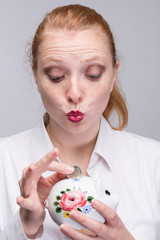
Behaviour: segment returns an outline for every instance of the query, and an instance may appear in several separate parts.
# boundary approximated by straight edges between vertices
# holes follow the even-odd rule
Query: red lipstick
[[[84,118],[85,114],[79,111],[70,111],[70,112],[66,114],[66,115],[69,121],[70,120],[72,122],[78,122],[82,120]]]

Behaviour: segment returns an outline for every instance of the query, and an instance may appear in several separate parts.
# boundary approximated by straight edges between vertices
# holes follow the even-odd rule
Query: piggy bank
[[[75,221],[70,217],[70,211],[77,210],[99,222],[104,223],[105,219],[92,207],[91,202],[93,199],[97,199],[103,202],[110,207],[111,207],[115,212],[118,204],[118,198],[114,195],[106,194],[106,191],[102,187],[98,181],[96,181],[90,177],[82,176],[81,177],[62,180],[56,183],[51,190],[49,195],[45,203],[46,208],[48,208],[49,213],[52,219],[59,225],[63,223],[66,223],[78,230],[84,228],[82,225]]]

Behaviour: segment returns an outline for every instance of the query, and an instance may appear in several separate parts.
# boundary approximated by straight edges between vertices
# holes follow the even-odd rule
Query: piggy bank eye
[[[105,192],[107,195],[111,195],[109,191],[107,190],[105,190]]]

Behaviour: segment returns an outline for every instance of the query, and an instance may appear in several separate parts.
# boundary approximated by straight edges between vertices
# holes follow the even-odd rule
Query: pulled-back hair
[[[58,29],[75,30],[83,30],[92,28],[97,28],[101,30],[106,36],[108,40],[112,57],[112,61],[113,67],[115,67],[117,60],[116,54],[116,50],[113,36],[109,25],[104,18],[93,9],[77,4],[73,4],[75,5],[70,5],[59,7],[47,14],[39,26],[36,32],[32,42],[32,47],[31,51],[32,59],[32,63],[35,70],[37,69],[38,48],[44,37],[50,30]],[[116,82],[110,95],[110,98],[103,115],[109,123],[113,129],[121,130],[127,125],[128,121],[128,113],[124,97],[119,88]],[[117,114],[119,121],[119,128],[114,128],[111,124],[109,119],[111,115],[115,110]],[[48,112],[45,115],[45,122],[49,120]]]

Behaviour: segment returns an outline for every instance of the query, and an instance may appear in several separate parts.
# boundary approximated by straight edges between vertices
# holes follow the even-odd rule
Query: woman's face
[[[49,31],[45,36],[39,47],[37,62],[37,69],[34,73],[35,79],[44,105],[51,118],[51,122],[67,131],[74,133],[84,131],[90,127],[95,126],[94,124],[99,124],[100,118],[108,103],[109,97],[115,81],[118,68],[118,62],[116,67],[113,67],[109,44],[107,39],[103,32],[97,29],[91,29],[80,31],[60,30]]]

